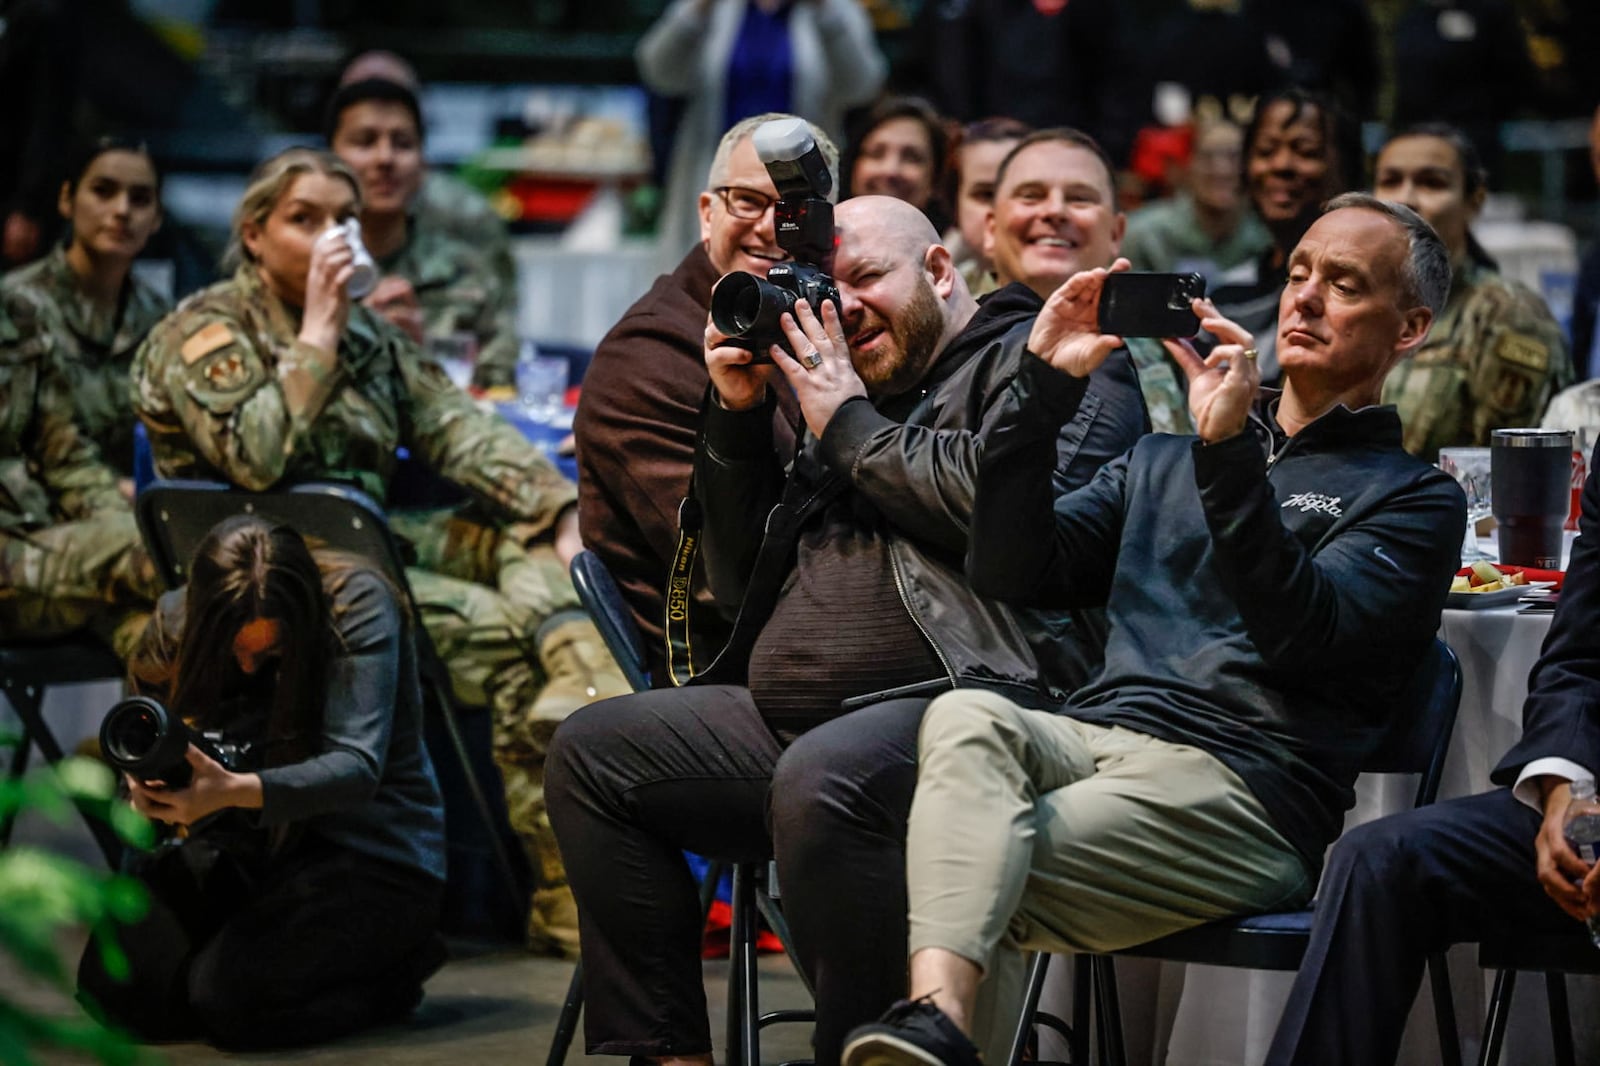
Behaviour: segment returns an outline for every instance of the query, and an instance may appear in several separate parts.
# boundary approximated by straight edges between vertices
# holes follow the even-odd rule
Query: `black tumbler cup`
[[[1491,437],[1491,503],[1498,527],[1499,561],[1504,564],[1555,570],[1561,565],[1562,529],[1570,508],[1572,434],[1568,431],[1529,429],[1494,430]]]

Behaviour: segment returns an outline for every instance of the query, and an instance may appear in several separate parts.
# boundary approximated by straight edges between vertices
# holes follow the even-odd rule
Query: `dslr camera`
[[[112,768],[140,780],[161,781],[170,789],[186,788],[192,779],[192,769],[186,758],[187,746],[192,744],[229,770],[235,772],[246,769],[251,746],[248,742],[229,741],[222,732],[194,730],[157,700],[143,696],[131,696],[113,705],[103,720],[99,735],[103,756]]]
[[[726,344],[751,350],[757,362],[767,361],[769,346],[775,344],[795,355],[780,326],[781,316],[803,299],[819,315],[824,302],[831,301],[842,316],[839,291],[829,272],[835,245],[833,205],[826,199],[834,186],[824,158],[803,119],[784,119],[762,123],[752,135],[752,143],[780,195],[774,209],[777,242],[793,261],[774,265],[764,279],[748,272],[732,272],[720,279],[712,293],[711,314],[715,327],[729,339]]]

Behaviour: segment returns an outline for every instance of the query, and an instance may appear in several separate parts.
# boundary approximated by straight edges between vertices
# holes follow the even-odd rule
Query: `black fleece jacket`
[[[1238,773],[1314,872],[1353,800],[1353,780],[1383,734],[1397,698],[1437,629],[1464,527],[1465,501],[1454,480],[1403,451],[1394,407],[1335,408],[1290,439],[1275,422],[1277,393],[1264,392],[1245,433],[1209,446],[1192,437],[1149,435],[1084,488],[1063,497],[1053,494],[1046,469],[1056,428],[1074,412],[1084,385],[1030,358],[1013,381],[1015,418],[988,428],[974,511],[969,574],[978,591],[1022,602],[1106,607],[1110,629],[1102,671],[1066,701],[1065,714],[1203,748]]]

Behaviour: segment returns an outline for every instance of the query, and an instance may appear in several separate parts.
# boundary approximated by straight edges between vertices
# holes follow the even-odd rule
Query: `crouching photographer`
[[[219,523],[196,550],[187,587],[164,596],[129,669],[141,696],[115,706],[102,730],[103,749],[122,774],[133,807],[172,830],[167,840],[130,864],[152,895],[148,915],[118,934],[128,962],[124,975],[91,943],[79,966],[79,995],[91,1012],[148,1040],[201,1039],[237,1049],[314,1043],[406,1014],[421,1000],[421,982],[442,963],[445,949],[435,930],[444,875],[443,812],[433,769],[421,741],[421,701],[409,624],[388,581],[350,556],[310,549],[295,531],[247,516]]]

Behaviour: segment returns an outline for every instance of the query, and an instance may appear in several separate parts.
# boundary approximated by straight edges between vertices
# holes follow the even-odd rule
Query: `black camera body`
[[[156,699],[133,695],[114,704],[103,719],[99,735],[103,756],[113,769],[143,781],[161,781],[170,789],[186,788],[192,778],[192,769],[186,759],[187,746],[192,743],[211,758],[230,770],[244,770],[251,744],[231,742],[221,732],[203,732],[193,729]]]
[[[832,205],[827,199],[833,183],[822,154],[803,119],[786,119],[765,122],[752,134],[752,142],[781,196],[774,207],[776,242],[794,261],[773,265],[765,279],[747,272],[733,272],[720,279],[712,293],[711,314],[715,327],[728,338],[727,344],[753,351],[757,361],[767,361],[768,348],[774,344],[795,355],[779,322],[802,299],[819,315],[824,302],[831,301],[842,317],[842,305],[838,288],[829,273],[836,241]]]

